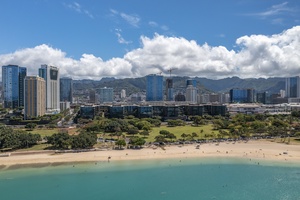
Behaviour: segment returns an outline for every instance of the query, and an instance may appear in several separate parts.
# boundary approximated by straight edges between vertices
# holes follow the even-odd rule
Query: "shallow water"
[[[100,199],[122,199],[126,200],[157,199],[177,200],[182,199],[246,199],[292,199],[290,200],[300,199],[300,166],[296,164],[294,165],[267,163],[260,163],[247,160],[218,158],[220,159],[190,159],[180,160],[176,159],[164,160],[136,161],[118,161],[78,164],[68,164],[60,166],[55,166],[35,168],[24,168],[0,171],[0,187],[1,199],[17,200],[41,199],[45,200],[60,199],[70,199],[74,200],[85,199],[93,200]]]

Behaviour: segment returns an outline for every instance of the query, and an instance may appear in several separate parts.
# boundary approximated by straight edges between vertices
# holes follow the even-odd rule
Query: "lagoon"
[[[254,199],[299,199],[300,195],[300,166],[296,164],[284,164],[268,162],[264,163],[260,163],[253,161],[239,159],[219,158],[207,158],[195,159],[188,158],[186,159],[145,160],[79,163],[68,163],[63,165],[42,167],[29,167],[16,169],[0,170],[0,181],[1,199],[18,200],[40,199],[38,200],[69,199],[75,200],[84,199],[94,200],[99,199],[121,199],[125,200],[158,199],[170,200],[189,199],[243,199],[247,200]]]

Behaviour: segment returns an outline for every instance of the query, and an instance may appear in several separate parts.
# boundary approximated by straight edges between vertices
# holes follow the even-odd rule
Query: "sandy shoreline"
[[[0,170],[9,168],[10,169],[26,167],[34,167],[53,166],[67,163],[84,162],[108,162],[108,156],[110,161],[135,160],[163,159],[174,158],[178,159],[191,158],[208,158],[212,157],[233,158],[242,158],[250,160],[271,161],[286,163],[295,163],[300,165],[300,145],[290,145],[279,143],[264,141],[250,141],[248,142],[223,143],[215,144],[217,143],[201,144],[199,149],[196,149],[196,144],[180,146],[166,146],[165,149],[159,148],[154,149],[152,148],[146,148],[138,150],[127,149],[123,150],[94,151],[90,152],[72,153],[64,153],[56,154],[48,152],[41,153],[12,155],[9,157],[0,157]]]

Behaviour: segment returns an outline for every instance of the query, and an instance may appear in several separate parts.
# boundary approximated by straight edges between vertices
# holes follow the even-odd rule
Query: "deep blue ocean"
[[[91,200],[154,200],[158,199],[171,200],[195,199],[248,200],[273,200],[277,199],[284,200],[295,200],[300,199],[300,165],[263,163],[252,162],[243,160],[221,158],[223,159],[189,159],[181,160],[177,159],[163,160],[137,161],[120,161],[84,163],[80,164],[74,163],[56,166],[38,167],[33,168],[5,169],[0,170],[0,200],[6,200]]]

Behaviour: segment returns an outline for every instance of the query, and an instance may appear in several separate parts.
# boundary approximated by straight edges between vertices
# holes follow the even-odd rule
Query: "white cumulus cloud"
[[[46,64],[54,66],[59,67],[61,76],[66,76],[71,77],[75,79],[92,79],[99,80],[103,77],[107,76],[124,77],[129,77],[132,75],[131,70],[131,66],[128,62],[123,59],[119,58],[113,58],[107,61],[104,61],[100,58],[90,54],[83,54],[79,60],[67,57],[66,53],[58,49],[53,48],[47,45],[43,44],[33,48],[29,48],[18,50],[13,53],[0,55],[0,66],[11,64],[27,67],[27,75],[38,75],[38,68],[40,68],[41,64]]]
[[[63,51],[44,44],[31,48],[21,49],[12,53],[0,55],[0,65],[15,64],[27,67],[29,75],[36,75],[41,64],[47,64],[59,67],[62,76],[70,76],[76,79],[84,79],[86,78],[98,80],[107,76],[112,76],[120,78],[129,77],[138,77],[150,74],[162,72],[167,75],[167,70],[171,68],[178,68],[171,73],[176,76],[194,76],[211,78],[215,79],[234,76],[238,76],[242,78],[275,77],[283,77],[300,75],[300,26],[296,26],[281,33],[269,36],[265,35],[258,35],[242,36],[235,41],[240,50],[236,51],[228,49],[222,46],[211,46],[208,44],[199,45],[195,40],[188,40],[182,37],[171,37],[155,34],[152,38],[141,36],[141,47],[133,50],[127,53],[121,58],[112,58],[104,62],[101,58],[91,54],[84,54],[78,59],[69,58]]]
[[[300,75],[300,26],[296,26],[279,34],[273,35],[272,36],[258,35],[245,36],[237,39],[237,44],[241,46],[242,50],[238,52],[235,60],[237,65],[240,65],[242,70],[240,74],[247,77],[252,76],[266,77],[273,76],[291,76]],[[250,75],[246,76],[247,71]]]

